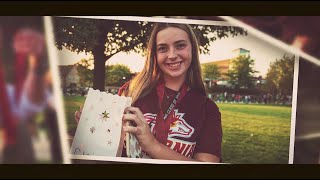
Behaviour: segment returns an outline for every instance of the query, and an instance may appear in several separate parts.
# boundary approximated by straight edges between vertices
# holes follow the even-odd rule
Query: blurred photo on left
[[[52,83],[52,76],[49,65],[44,24],[44,18],[40,16],[36,17],[17,17],[2,16],[0,19],[0,112],[0,164],[57,164],[64,163],[59,132],[59,127],[55,102]]]

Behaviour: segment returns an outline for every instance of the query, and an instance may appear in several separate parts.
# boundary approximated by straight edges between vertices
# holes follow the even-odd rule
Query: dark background
[[[244,16],[289,15],[301,16],[306,15],[320,15],[320,3],[309,1],[220,1],[216,2],[204,1],[179,1],[131,2],[127,1],[121,2],[107,2],[97,1],[83,2],[71,1],[67,2],[57,1],[44,1],[40,2],[20,1],[6,1],[1,3],[0,10],[0,15],[115,15],[128,15],[151,16],[164,15],[205,16],[228,15]],[[77,179],[137,178],[178,178],[182,179],[197,178],[215,178],[224,179],[228,178],[241,179],[259,179],[264,178],[273,179],[277,178],[284,179],[319,179],[320,175],[320,165],[183,165],[120,165],[116,164],[108,165],[89,165],[8,165],[0,167],[0,176],[6,178],[24,178],[41,179],[45,178],[54,179],[62,178]],[[320,113],[317,109],[320,105],[319,95],[320,83],[320,71],[318,67],[304,60],[300,60],[298,99],[296,130],[297,135],[304,134],[311,126],[315,131],[320,130],[319,125]],[[310,141],[302,141],[296,144],[295,151],[295,163],[318,163],[318,158],[319,142],[315,139],[314,142]]]

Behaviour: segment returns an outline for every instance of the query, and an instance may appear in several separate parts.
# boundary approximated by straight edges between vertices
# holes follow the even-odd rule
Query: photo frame
[[[231,69],[232,60],[239,56],[231,57],[230,53],[252,58],[258,66],[254,66],[260,74],[254,76],[255,80],[255,86],[261,88],[264,84],[270,64],[275,65],[277,61],[282,61],[286,62],[286,58],[292,60],[291,66],[292,68],[291,92],[287,92],[286,95],[282,95],[283,101],[271,92],[261,91],[256,92],[246,91],[239,89],[238,92],[230,88],[226,80],[214,80],[210,79],[204,80],[207,86],[217,85],[218,90],[210,92],[208,97],[212,99],[217,103],[222,115],[223,136],[222,149],[222,155],[223,163],[242,164],[285,163],[293,163],[294,135],[296,107],[297,88],[298,82],[299,56],[285,50],[266,41],[259,36],[251,35],[249,30],[246,36],[236,35],[235,37],[228,35],[224,38],[217,38],[207,45],[200,47],[200,52],[208,53],[211,52],[212,56],[200,54],[200,61],[203,66],[213,64],[217,64],[223,67],[228,66],[227,70]],[[82,19],[86,25],[94,24],[94,22],[106,22],[107,25],[109,22],[136,23],[138,27],[145,23],[184,23],[199,27],[203,26],[237,28],[239,27],[230,22],[222,21],[214,21],[182,19],[155,17],[104,16],[91,16],[73,17],[55,17],[53,23],[53,27],[57,26],[54,22],[64,19],[71,24],[73,19]],[[91,156],[82,157],[79,155],[72,155],[71,158],[85,160],[111,161],[147,163],[187,163],[178,161],[144,160],[146,159],[137,160],[128,158]],[[127,60],[125,53],[119,53],[115,54],[107,61],[107,65],[115,65],[119,63],[125,64],[136,69],[142,68],[143,61],[136,58],[136,54],[133,55],[129,53]],[[69,52],[61,47],[58,57],[65,60],[72,57],[67,55]],[[72,100],[65,98],[60,106],[67,109]],[[65,122],[71,122],[75,109],[65,116],[70,119]],[[135,63],[128,63],[128,58],[132,60],[135,56]],[[113,47],[106,47],[112,54]],[[263,154],[271,154],[270,156],[262,158]],[[143,29],[145,33],[149,33],[148,29]],[[224,90],[219,89],[219,86],[224,86]],[[227,62],[227,65],[222,65],[223,61]],[[85,57],[84,53],[82,55],[79,59]],[[137,47],[144,48],[142,44]],[[260,126],[264,130],[258,130]],[[241,147],[237,145],[244,143]],[[219,44],[220,48],[214,44]],[[279,142],[275,139],[281,139]],[[122,80],[126,80],[125,76]]]

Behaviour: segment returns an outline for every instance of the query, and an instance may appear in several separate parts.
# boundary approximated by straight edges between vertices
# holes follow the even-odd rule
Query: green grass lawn
[[[268,105],[229,104],[217,103],[222,115],[223,137],[223,146],[222,144],[223,161],[229,163],[288,163],[291,114],[291,108],[289,107],[274,106]]]
[[[253,163],[257,164],[266,163],[288,163],[289,147],[291,108],[286,106],[259,105],[249,104],[231,104],[217,103],[222,115],[223,136],[222,155],[223,162],[228,163]],[[76,128],[76,124],[74,118],[74,112],[79,109],[80,106],[84,104],[85,98],[80,96],[65,96],[65,107],[69,134],[73,135]]]
[[[64,96],[65,111],[66,115],[67,125],[68,133],[73,136],[75,132],[77,125],[74,118],[74,113],[80,109],[81,108],[79,107],[84,105],[85,97],[79,96]]]

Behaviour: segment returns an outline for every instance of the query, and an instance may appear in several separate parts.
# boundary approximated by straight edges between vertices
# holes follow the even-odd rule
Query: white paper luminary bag
[[[132,99],[127,97],[109,94],[105,92],[101,92],[98,90],[94,90],[90,88],[86,99],[78,126],[73,141],[71,148],[71,154],[80,155],[108,156],[113,157],[120,156],[122,148],[120,146],[123,144],[120,141],[122,126],[122,119],[125,108],[131,105]]]

